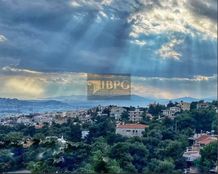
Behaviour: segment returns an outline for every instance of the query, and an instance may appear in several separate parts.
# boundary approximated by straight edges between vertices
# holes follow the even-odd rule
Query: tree
[[[129,113],[126,111],[124,111],[121,115],[121,120],[125,122],[128,122],[129,120]]]
[[[40,161],[38,162],[30,162],[29,161],[28,166],[27,168],[34,174],[42,174],[51,173],[55,173],[57,169],[55,167],[47,165],[46,162]]]
[[[201,158],[198,160],[196,162],[197,167],[204,173],[206,173],[211,169],[216,166],[217,160],[217,156],[218,142],[216,141],[214,142],[213,142],[207,145],[202,149],[201,148],[200,155],[201,153]]]
[[[120,165],[124,170],[125,171],[129,173],[141,173],[146,165],[147,165],[148,151],[145,145],[142,143],[137,142],[135,143],[123,142],[125,143],[118,143],[112,147],[110,154],[110,156],[118,161]]]
[[[3,172],[8,170],[8,168],[9,170],[11,166],[11,162],[13,158],[12,152],[11,154],[10,150],[0,150],[0,172]]]
[[[20,132],[9,132],[6,137],[6,140],[10,142],[12,143],[10,144],[19,145],[20,144],[23,137],[23,134]]]
[[[146,174],[152,173],[155,174],[167,174],[174,173],[174,170],[175,166],[173,162],[169,160],[166,160],[166,159],[162,161],[161,160],[153,159],[152,158],[151,162],[150,162],[148,167],[145,171]]]
[[[171,101],[169,101],[168,105],[167,103],[167,108],[174,107],[176,105]]]
[[[198,102],[192,102],[190,106],[190,110],[198,109],[197,108],[197,106]]]
[[[44,134],[40,133],[36,133],[33,137],[34,144],[39,144],[41,140],[44,140],[45,138]]]
[[[87,138],[88,142],[94,141],[94,137],[95,138],[102,136],[106,137],[106,136],[112,132],[115,132],[115,125],[113,121],[108,117],[104,117],[100,116],[102,117],[97,117],[97,119],[94,125],[90,126],[89,130],[89,134]]]
[[[165,158],[168,157],[173,159],[174,161],[182,157],[183,153],[185,150],[185,148],[182,143],[176,140],[174,141],[170,141],[167,143],[166,144],[166,148],[164,150],[164,156]]]
[[[109,158],[107,153],[107,149],[106,151],[102,151],[103,149],[102,150],[104,143],[102,142],[100,142],[96,144],[97,146],[91,150],[93,151],[89,159],[88,163],[83,167],[79,169],[78,170],[79,173],[122,173],[122,170],[119,165],[117,161]],[[100,147],[100,150],[97,150],[96,147]],[[100,141],[102,141],[101,139]]]
[[[209,110],[201,110],[199,111],[195,111],[191,112],[192,117],[194,121],[195,128],[197,132],[204,131],[211,131],[212,129],[212,122],[216,119],[216,115],[215,111]]]
[[[176,117],[175,122],[176,125],[175,125],[178,130],[183,130],[189,128],[190,128],[194,129],[196,125],[195,124],[194,125],[195,121],[191,114],[186,112],[185,113],[181,113],[180,115]]]
[[[151,115],[157,116],[161,114],[162,110],[164,110],[166,107],[163,105],[158,104],[156,105],[150,105],[148,111]]]
[[[71,123],[70,125],[70,129],[69,140],[72,141],[77,142],[81,140],[82,133],[81,132],[81,126],[78,124],[75,125]]]
[[[218,115],[216,115],[215,118],[212,123],[212,130],[214,130],[217,135],[218,131]]]

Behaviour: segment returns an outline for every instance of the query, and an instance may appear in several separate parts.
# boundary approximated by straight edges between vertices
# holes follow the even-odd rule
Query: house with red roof
[[[186,158],[186,161],[193,161],[199,158],[200,158],[200,149],[204,147],[204,146],[209,144],[213,142],[218,140],[217,136],[215,135],[211,135],[206,133],[202,133],[200,134],[196,134],[192,137],[190,138],[189,139],[193,141],[193,145],[191,147],[187,148],[186,152],[182,155]]]
[[[145,128],[148,128],[148,125],[140,124],[118,124],[116,127],[116,134],[119,134],[123,136],[130,137],[139,136],[137,137],[142,137],[143,133],[145,130]]]

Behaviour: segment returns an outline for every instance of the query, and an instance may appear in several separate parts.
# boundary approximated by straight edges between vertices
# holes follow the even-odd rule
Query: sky
[[[148,97],[171,99],[171,98],[186,97],[204,98],[217,96],[217,0],[63,0],[39,0],[35,1],[23,0],[0,0],[0,97],[28,99],[33,99],[75,95],[86,95],[86,81],[87,73],[120,74],[130,74],[132,78],[132,94]]]

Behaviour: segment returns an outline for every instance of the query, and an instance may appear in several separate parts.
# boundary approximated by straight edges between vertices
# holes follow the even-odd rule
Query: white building
[[[179,107],[175,107],[177,106],[173,107],[169,107],[171,108],[169,109],[175,113],[181,112],[181,108]]]
[[[183,157],[187,160],[185,161],[192,162],[201,157],[200,152],[199,151],[187,150],[183,155]]]
[[[184,152],[183,157],[185,157],[187,162],[192,162],[197,159],[201,157],[200,152],[200,148],[201,150],[204,146],[209,144],[213,142],[218,140],[217,136],[215,135],[211,135],[203,133],[200,134],[196,134],[192,137],[188,139],[193,140],[193,144],[192,146],[187,148],[186,152]]]
[[[53,120],[53,118],[49,116],[40,115],[38,116],[34,116],[33,119],[34,123],[39,123],[40,124],[47,123],[51,124]]]
[[[76,111],[69,111],[67,112],[66,113],[66,117],[75,118],[78,116],[78,112]]]
[[[215,112],[218,113],[218,107],[215,107]]]
[[[165,110],[163,110],[163,116],[170,117],[174,117],[175,112],[171,110],[167,109]]]
[[[148,126],[143,124],[119,124],[118,126],[117,124],[116,130],[116,134],[119,134],[123,136],[130,137],[139,136],[137,137],[142,137],[143,133]]]
[[[83,115],[77,118],[83,123],[85,123],[92,122],[91,117],[91,115],[89,114],[85,114],[87,115]]]
[[[89,131],[85,130],[81,132],[81,138],[83,139],[85,138],[89,135]]]
[[[117,120],[120,120],[121,118],[122,113],[128,111],[124,108],[122,107],[112,107],[110,113],[110,117],[114,117],[116,121]]]
[[[62,144],[66,144],[67,142],[64,138],[62,134],[62,137],[57,139],[58,143]]]
[[[146,113],[146,117],[150,119],[151,121],[153,119],[153,115],[149,113]]]
[[[181,108],[179,107],[170,107],[169,109],[163,110],[163,116],[170,117],[170,118],[174,118],[176,113],[181,112]]]
[[[143,119],[142,118],[143,111],[142,111],[138,108],[137,108],[133,111],[129,111],[129,117],[130,121],[135,122],[139,122]]]
[[[19,124],[30,125],[32,121],[31,122],[31,118],[25,117],[26,116],[23,117],[19,117],[17,120],[18,125]]]

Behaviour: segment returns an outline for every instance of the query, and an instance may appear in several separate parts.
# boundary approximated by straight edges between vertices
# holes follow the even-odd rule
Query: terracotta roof
[[[200,144],[204,144],[205,145],[209,144],[214,141],[216,140],[210,138],[208,139],[206,139],[200,142]]]
[[[148,125],[140,124],[126,124],[122,125],[117,125],[117,128],[130,129],[144,129],[148,127]]]
[[[209,135],[203,135],[199,137],[196,139],[196,141],[197,143],[206,145],[211,143],[212,142],[217,140],[217,138],[215,137],[213,137]]]

